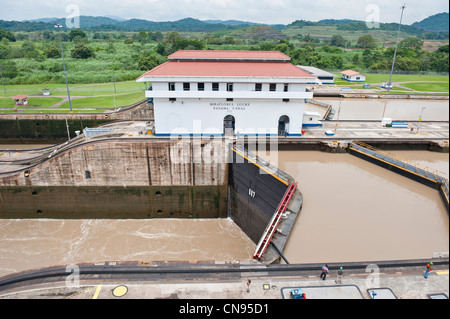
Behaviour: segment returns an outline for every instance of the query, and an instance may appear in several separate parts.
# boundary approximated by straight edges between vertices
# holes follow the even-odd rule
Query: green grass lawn
[[[114,106],[114,95],[95,97],[87,97],[71,99],[72,108],[74,113],[101,113],[108,109],[112,109],[121,107],[131,105],[145,99],[145,95],[144,92],[138,92],[116,95],[115,104]],[[28,105],[16,107],[13,100],[10,98],[0,98],[0,109],[0,113],[13,113],[15,107],[21,113],[68,113],[70,109],[69,102],[64,103],[58,107],[52,108],[53,105],[62,101],[63,99],[59,97],[30,97]]]
[[[62,101],[64,99],[57,97],[30,97],[28,100],[29,102],[30,103],[24,106],[19,106],[17,107],[18,109],[34,107],[39,108],[44,108],[49,107],[53,105]],[[0,101],[0,108],[9,108],[13,109],[16,107],[14,101],[10,98],[1,98]]]
[[[401,85],[403,86],[417,91],[430,92],[449,92],[449,83],[433,82],[416,82],[414,83],[405,83]]]
[[[415,81],[419,82],[434,81],[439,81],[449,83],[449,76],[421,75],[399,75],[395,74],[391,77],[393,82],[402,82]],[[366,83],[370,84],[381,83],[384,81],[389,81],[390,75],[388,74],[374,74],[366,73]],[[352,84],[352,83],[344,80],[340,80],[341,74],[337,73],[333,73],[338,77],[335,79],[335,83],[339,85],[344,84],[342,85],[348,84]]]
[[[71,101],[72,107],[74,109],[93,109],[91,108],[100,109],[111,109],[115,107],[117,108],[134,104],[146,98],[144,92],[139,92],[137,93],[132,93],[128,94],[116,95],[115,102],[114,106],[114,96],[91,97],[75,99]],[[65,103],[57,108],[64,109],[70,109],[69,102],[65,102]]]
[[[114,83],[84,84],[69,84],[69,91],[71,96],[83,96],[106,95],[117,93],[125,93],[142,92],[145,88],[144,83],[138,83],[135,81],[126,81],[124,82],[116,82],[114,87]],[[50,89],[50,94],[52,95],[67,96],[67,89],[65,84],[30,84],[28,85],[5,85],[6,88],[0,87],[0,96],[5,97],[12,97],[21,94],[29,95],[42,93],[42,89]]]
[[[449,89],[449,76],[421,75],[398,75],[394,74],[392,77],[392,82],[398,84],[399,82],[402,87],[394,86],[393,90],[390,90],[390,93],[419,93],[412,90],[440,94],[445,91],[448,95]],[[389,81],[390,74],[374,74],[366,73],[366,84],[370,84],[372,89],[378,88],[379,85],[384,81]],[[355,89],[362,89],[362,85],[359,83],[354,83],[343,80],[340,78],[341,74],[333,73],[337,76],[335,79],[335,84],[341,86],[346,86]],[[414,82],[412,83],[402,83],[404,82]]]

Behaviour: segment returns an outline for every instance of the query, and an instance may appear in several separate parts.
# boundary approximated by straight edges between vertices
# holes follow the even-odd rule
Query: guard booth
[[[303,127],[313,127],[322,126],[322,124],[320,121],[320,114],[316,112],[309,112],[305,111],[303,115]]]
[[[21,106],[29,104],[28,103],[28,96],[26,95],[18,95],[12,98],[15,102],[16,107],[17,106]]]

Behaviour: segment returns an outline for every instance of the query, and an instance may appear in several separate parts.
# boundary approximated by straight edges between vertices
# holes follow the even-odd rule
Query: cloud
[[[81,15],[101,16],[110,15],[120,16],[124,18],[137,18],[155,21],[173,21],[188,17],[200,19],[240,20],[272,24],[278,23],[288,24],[296,20],[304,20],[317,21],[323,19],[353,19],[365,21],[368,14],[366,10],[368,5],[379,7],[380,22],[398,22],[400,18],[400,6],[406,1],[406,6],[403,23],[408,24],[422,20],[431,15],[442,12],[448,12],[449,6],[448,1],[438,0],[400,0],[316,0],[312,1],[300,0],[95,0],[43,0],[39,1],[31,0],[0,0],[0,19],[7,20],[23,20],[50,17],[67,17],[66,7],[72,3],[79,7]]]

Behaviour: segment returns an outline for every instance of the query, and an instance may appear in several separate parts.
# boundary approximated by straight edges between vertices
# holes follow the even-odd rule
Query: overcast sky
[[[172,0],[31,0],[0,0],[0,20],[25,20],[50,17],[67,17],[79,10],[79,15],[96,16],[102,16],[113,15],[128,19],[137,18],[155,21],[173,21],[188,17],[199,19],[238,20],[271,24],[288,24],[296,20],[302,20],[316,21],[329,18],[338,19],[353,19],[365,21],[399,22],[402,4],[406,5],[403,19],[403,23],[408,24],[422,20],[431,15],[449,11],[448,0],[314,0]]]

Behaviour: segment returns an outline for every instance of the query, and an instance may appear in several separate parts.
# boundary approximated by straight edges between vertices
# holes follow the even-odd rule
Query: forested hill
[[[440,13],[429,17],[419,22],[414,23],[412,26],[426,31],[437,32],[448,32],[449,30],[449,13],[443,12],[445,13]]]

